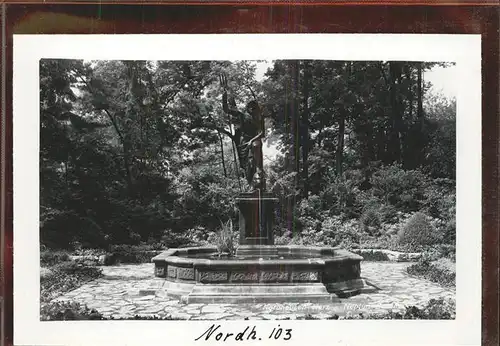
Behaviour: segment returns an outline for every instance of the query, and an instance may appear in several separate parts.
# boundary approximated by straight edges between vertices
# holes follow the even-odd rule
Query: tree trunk
[[[294,186],[294,190],[288,201],[288,213],[289,227],[295,234],[296,226],[295,208],[296,204],[296,191],[299,184],[299,165],[300,161],[299,154],[300,143],[299,132],[299,102],[298,98],[299,86],[299,62],[295,60],[289,62],[289,66],[290,76],[291,76],[289,93],[291,100],[290,120],[291,122],[290,127],[292,143],[290,143],[291,158],[294,162],[290,166],[291,170],[295,172]]]
[[[413,119],[413,88],[412,69],[411,65],[407,65],[406,74],[406,78],[408,82],[408,86],[407,95],[409,114],[409,119]]]
[[[300,133],[299,134],[300,128],[299,123],[300,119],[299,110],[299,61],[291,61],[292,89],[292,101],[291,122],[291,126],[293,142],[292,145],[293,149],[294,167],[296,174],[296,186],[298,186],[300,169],[300,154],[299,156],[301,146]]]
[[[424,153],[425,141],[423,137],[424,133],[424,122],[423,99],[423,64],[418,62],[417,73],[418,73],[417,80],[418,85],[417,86],[417,104],[418,102],[417,108],[418,126],[418,130],[416,134],[418,139],[416,144],[417,154],[417,161],[416,165],[422,165],[423,163],[425,154]]]
[[[336,168],[337,175],[340,179],[343,173],[342,171],[343,161],[344,139],[345,131],[345,122],[347,111],[345,103],[344,103],[339,107],[338,116],[338,134],[337,138],[336,159]],[[344,67],[344,77],[346,88],[349,88],[349,82],[351,75],[352,63],[348,62]]]
[[[303,193],[303,197],[306,198],[308,197],[309,187],[308,159],[309,147],[309,116],[310,114],[308,102],[309,102],[310,81],[311,77],[310,67],[308,62],[304,62],[304,72],[303,95],[303,110],[302,117],[301,126],[302,156],[302,167]]]
[[[336,160],[336,168],[337,176],[340,177],[342,176],[343,153],[344,145],[345,122],[345,114],[346,112],[343,106],[342,107],[339,112],[338,122],[338,126],[339,126],[337,139]]]
[[[422,86],[423,81],[422,74],[423,76],[422,63],[418,63],[417,71],[418,75],[417,79],[417,99],[418,105],[417,112],[417,116],[421,123],[422,125],[423,123],[423,84]]]
[[[397,82],[401,75],[400,62],[389,62],[390,86],[390,102],[392,117],[391,138],[390,142],[391,160],[394,162],[401,162],[401,110],[399,106],[398,97],[399,88],[398,87]]]

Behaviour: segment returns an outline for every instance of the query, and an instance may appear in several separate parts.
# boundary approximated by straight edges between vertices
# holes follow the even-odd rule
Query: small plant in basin
[[[234,231],[233,224],[231,219],[224,223],[221,221],[221,227],[214,237],[214,242],[216,246],[218,251],[219,257],[224,256],[231,257],[235,255],[236,249],[236,235]]]

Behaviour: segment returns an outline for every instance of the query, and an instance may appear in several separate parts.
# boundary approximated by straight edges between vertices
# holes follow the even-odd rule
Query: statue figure
[[[242,112],[237,109],[234,97],[231,97],[228,101],[227,84],[227,77],[221,74],[220,79],[221,85],[224,89],[223,96],[223,111],[230,115],[230,120],[234,128],[234,133],[233,140],[236,146],[240,167],[244,170],[246,179],[251,188],[263,192],[265,191],[265,179],[263,166],[262,139],[265,133],[264,125],[264,121],[259,104],[255,101],[250,101],[247,105],[245,111],[247,112]]]

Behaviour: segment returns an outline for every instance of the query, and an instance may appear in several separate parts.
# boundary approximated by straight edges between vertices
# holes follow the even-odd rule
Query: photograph
[[[457,67],[455,61],[287,59],[176,60],[43,58],[39,59],[39,237],[40,321],[125,320],[455,320],[456,296]],[[222,335],[214,323],[199,332],[200,341]],[[242,333],[245,339],[253,334],[250,327]],[[291,337],[285,330],[274,339]]]

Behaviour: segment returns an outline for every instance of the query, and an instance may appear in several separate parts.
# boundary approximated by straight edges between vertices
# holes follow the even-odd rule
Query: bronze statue
[[[265,135],[264,120],[259,104],[255,101],[250,101],[245,108],[246,112],[241,112],[237,109],[234,97],[231,97],[228,101],[227,84],[227,77],[221,74],[220,79],[221,85],[224,89],[223,96],[223,111],[230,115],[231,122],[234,127],[234,133],[233,140],[236,146],[240,167],[244,170],[246,179],[251,188],[255,190],[265,191],[265,179],[263,167],[262,139]]]

